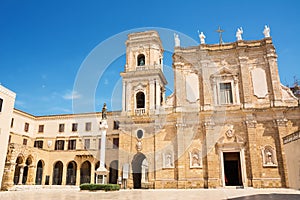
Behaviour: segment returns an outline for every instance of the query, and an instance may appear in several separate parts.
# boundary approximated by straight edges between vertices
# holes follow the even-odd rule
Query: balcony
[[[146,115],[146,111],[145,108],[138,108],[136,109],[135,110],[135,115],[139,116]]]

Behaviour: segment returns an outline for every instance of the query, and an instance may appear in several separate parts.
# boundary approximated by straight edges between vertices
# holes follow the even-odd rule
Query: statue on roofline
[[[236,35],[237,41],[242,40],[242,37],[243,31],[242,27],[241,27],[237,29]]]
[[[265,37],[265,38],[270,37],[270,27],[266,25],[265,26],[263,32],[263,33]]]

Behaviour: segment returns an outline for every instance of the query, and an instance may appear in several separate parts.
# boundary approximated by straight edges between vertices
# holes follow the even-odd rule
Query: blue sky
[[[70,113],[74,112],[72,105],[72,96],[76,99],[83,98],[81,94],[73,89],[80,68],[90,53],[102,42],[122,32],[143,27],[159,27],[173,30],[182,33],[199,42],[197,30],[203,31],[206,36],[206,43],[213,44],[218,42],[218,36],[215,31],[219,25],[225,30],[223,37],[224,42],[232,42],[236,40],[235,35],[236,29],[242,25],[244,31],[243,40],[255,40],[263,38],[262,30],[266,23],[271,27],[271,35],[278,54],[278,63],[281,82],[286,85],[293,83],[294,77],[300,78],[298,60],[300,53],[298,47],[300,43],[299,32],[300,4],[298,0],[273,1],[239,1],[235,0],[229,1],[176,1],[172,0],[160,1],[153,0],[149,1],[122,1],[36,0],[17,1],[13,0],[0,0],[0,83],[17,93],[16,108],[35,115]],[[95,92],[95,109],[86,111],[100,111],[103,103],[107,101],[109,110],[120,110],[121,89],[117,87],[120,82],[119,74],[123,69],[125,62],[124,56],[120,56],[112,63],[102,76]],[[170,66],[172,52],[167,51],[164,60],[165,64]],[[112,97],[116,98],[113,106],[110,102]],[[124,46],[125,52],[125,39],[120,41]],[[173,37],[168,38],[173,42]],[[172,90],[172,84],[168,87]]]

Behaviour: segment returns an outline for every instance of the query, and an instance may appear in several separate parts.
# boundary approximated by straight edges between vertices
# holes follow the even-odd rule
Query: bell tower
[[[163,73],[163,50],[161,41],[158,32],[154,31],[144,31],[146,32],[141,32],[129,34],[126,43],[126,60],[125,71],[121,73],[123,79],[122,112],[128,115],[134,115],[138,116],[143,115],[148,115],[158,113],[160,108],[164,104],[165,98],[165,86],[167,83],[166,79]]]

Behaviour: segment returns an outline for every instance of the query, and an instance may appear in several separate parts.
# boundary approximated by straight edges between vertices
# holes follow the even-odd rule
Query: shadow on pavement
[[[298,200],[300,199],[300,195],[294,194],[278,194],[274,193],[276,194],[260,194],[248,196],[232,198],[229,199],[233,200]]]

